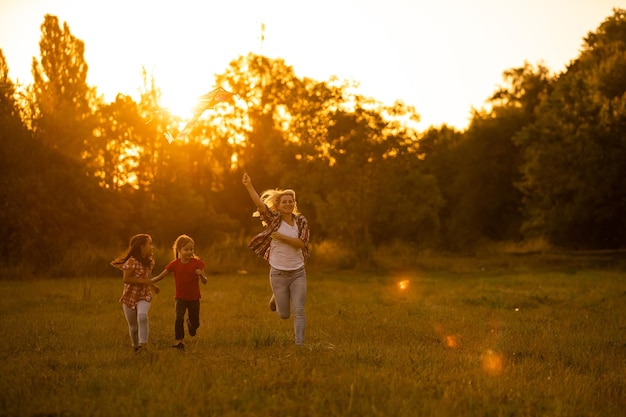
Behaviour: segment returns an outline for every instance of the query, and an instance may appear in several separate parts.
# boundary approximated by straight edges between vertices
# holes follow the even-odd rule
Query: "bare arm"
[[[265,205],[260,198],[252,183],[250,176],[244,171],[242,182],[246,188],[252,200],[257,207],[260,212],[264,212],[266,209]]]
[[[151,280],[153,284],[154,283],[158,282],[163,279],[169,274],[172,272],[165,269],[160,273],[160,274],[155,277],[154,276]]]

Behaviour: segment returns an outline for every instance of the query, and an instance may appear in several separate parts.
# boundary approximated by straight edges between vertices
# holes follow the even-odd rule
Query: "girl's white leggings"
[[[140,299],[137,303],[136,308],[132,308],[122,303],[125,316],[128,323],[130,336],[133,347],[137,347],[146,344],[148,340],[149,331],[148,314],[151,302]]]

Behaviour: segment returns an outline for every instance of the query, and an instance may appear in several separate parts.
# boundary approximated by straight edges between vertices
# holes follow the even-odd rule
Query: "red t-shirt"
[[[202,269],[206,266],[202,261],[196,258],[192,258],[187,264],[182,263],[180,259],[176,259],[170,262],[165,268],[169,271],[174,272],[175,282],[175,298],[188,301],[195,300],[199,300],[201,297],[199,282],[200,281],[199,276],[194,272],[198,269]]]

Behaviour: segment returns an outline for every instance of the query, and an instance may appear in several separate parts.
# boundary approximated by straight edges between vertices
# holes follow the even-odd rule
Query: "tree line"
[[[351,83],[335,79],[320,81],[298,76],[283,60],[252,54],[235,58],[214,83],[238,94],[234,105],[216,105],[199,120],[186,140],[168,143],[163,134],[177,131],[181,120],[161,106],[158,82],[145,71],[138,101],[122,93],[108,103],[88,84],[83,42],[72,35],[68,23],[60,24],[58,18],[47,14],[41,27],[40,58],[32,61],[33,85],[18,85],[9,77],[9,67],[0,49],[0,231],[0,253],[5,264],[28,262],[41,269],[49,267],[69,248],[118,245],[133,233],[150,232],[159,241],[168,242],[185,232],[208,244],[251,235],[260,228],[240,178],[244,170],[250,173],[257,188],[295,188],[299,207],[309,220],[314,242],[333,241],[349,249],[361,261],[382,245],[401,244],[416,248],[468,253],[486,242],[518,242],[537,238],[566,249],[598,249],[623,248],[626,241],[626,10],[616,10],[583,39],[580,53],[562,73],[552,74],[542,63],[504,70],[503,83],[486,101],[487,109],[472,109],[470,125],[463,132],[445,125],[420,131],[415,127],[420,118],[416,109],[399,101],[389,106],[359,94]]]

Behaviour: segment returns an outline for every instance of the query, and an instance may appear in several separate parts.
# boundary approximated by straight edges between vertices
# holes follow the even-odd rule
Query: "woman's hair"
[[[282,189],[270,189],[262,192],[260,196],[261,201],[271,210],[277,210],[280,200],[283,196],[287,195],[292,197],[294,201],[294,214],[299,214],[296,199],[296,195],[294,190],[290,189],[280,190]],[[257,211],[252,215],[257,217],[261,214]]]
[[[195,245],[194,240],[189,236],[185,234],[178,236],[173,245],[173,249],[174,257],[175,259],[179,259],[179,253],[182,248],[188,244],[191,243]]]
[[[131,237],[128,248],[125,254],[115,259],[111,263],[111,265],[118,268],[125,264],[127,260],[131,257],[136,259],[146,267],[151,267],[153,261],[152,256],[144,257],[140,248],[150,240],[151,240],[151,236],[147,234],[138,234]]]

